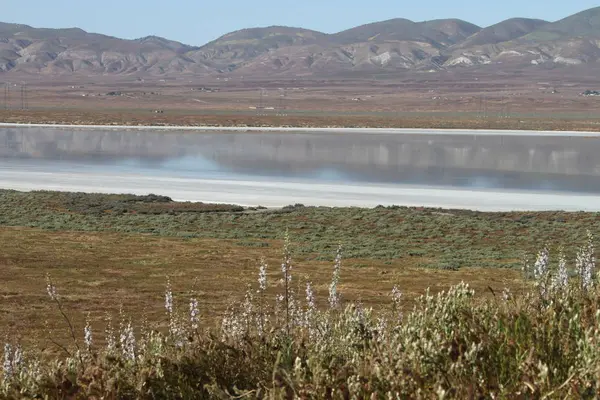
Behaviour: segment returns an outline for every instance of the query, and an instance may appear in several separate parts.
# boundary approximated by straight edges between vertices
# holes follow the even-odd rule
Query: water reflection
[[[269,133],[213,133],[70,130],[58,128],[0,128],[0,161],[18,167],[19,162],[34,163],[45,169],[106,170],[140,174],[202,178],[267,180],[274,179],[300,179],[323,182],[372,183],[393,183],[480,188],[526,189],[549,191],[600,192],[600,139],[591,138],[448,135],[392,135]]]

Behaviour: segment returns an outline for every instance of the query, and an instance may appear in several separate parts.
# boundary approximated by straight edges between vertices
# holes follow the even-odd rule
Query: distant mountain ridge
[[[244,29],[229,33],[199,48],[156,36],[127,40],[100,34],[86,32],[78,28],[56,29],[33,28],[27,25],[0,23],[0,73],[28,73],[50,75],[62,74],[157,75],[191,74],[195,75],[230,74],[250,77],[339,75],[348,73],[369,74],[409,71],[433,71],[452,68],[496,65],[517,68],[538,68],[542,65],[553,67],[599,62],[600,57],[600,6],[553,22],[523,18],[513,18],[485,28],[459,19],[446,19],[418,22],[400,18],[366,24],[332,34],[305,29],[281,26]]]

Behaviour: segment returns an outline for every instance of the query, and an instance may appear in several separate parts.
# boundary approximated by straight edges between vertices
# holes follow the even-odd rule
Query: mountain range
[[[555,22],[524,18],[513,18],[485,28],[459,19],[446,19],[418,22],[399,18],[363,25],[333,34],[328,34],[307,29],[279,26],[245,29],[230,33],[202,46],[192,46],[155,36],[126,40],[73,28],[67,29],[45,29],[16,24],[0,23],[0,75],[20,73],[52,75],[81,74],[87,76],[98,74],[109,75],[213,75],[222,74],[260,78],[265,77],[339,76],[350,74],[369,76],[407,71],[433,71],[457,68],[489,68],[494,65],[504,68],[555,68],[563,66],[598,63],[600,59],[600,6],[576,14]]]

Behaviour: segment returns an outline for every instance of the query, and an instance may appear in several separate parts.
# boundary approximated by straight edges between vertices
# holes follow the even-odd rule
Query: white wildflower
[[[242,313],[242,319],[246,326],[246,331],[249,331],[253,321],[254,313],[254,309],[252,292],[249,284],[244,298]]]
[[[402,294],[398,287],[395,285],[392,290],[391,294],[392,300],[395,306],[399,306],[401,301],[402,295]]]
[[[108,352],[113,352],[116,348],[116,340],[113,326],[112,325],[112,319],[111,317],[108,313],[106,317],[107,324],[106,331],[105,329],[106,339],[106,345]]]
[[[563,290],[567,288],[568,284],[568,273],[566,259],[562,251],[561,251],[559,255],[559,263],[557,272],[553,282],[553,287],[556,289]]]
[[[402,320],[401,304],[402,294],[399,288],[395,285],[394,284],[393,290],[392,288],[391,294],[393,305],[393,309],[396,314],[399,321]]]
[[[545,296],[547,291],[547,280],[549,272],[549,253],[547,248],[545,248],[538,253],[533,269],[534,277],[536,281],[536,284],[539,288],[541,296]]]
[[[189,306],[190,310],[190,316],[191,328],[194,330],[198,329],[199,323],[199,316],[198,301],[196,298],[192,298],[191,297]]]
[[[379,317],[377,320],[376,331],[376,338],[378,343],[382,343],[385,340],[388,323],[387,321],[388,320],[383,317]]]
[[[184,346],[185,336],[185,329],[182,321],[177,318],[171,318],[169,322],[169,332],[175,346],[180,347]]]
[[[135,359],[135,347],[136,343],[133,328],[130,320],[127,325],[123,330],[120,337],[120,342],[123,354],[123,355],[127,360],[134,361]]]
[[[259,288],[257,292],[259,296],[258,301],[258,307],[256,321],[256,328],[258,334],[261,338],[264,334],[267,322],[267,317],[265,307],[265,300],[264,296],[267,288],[267,264],[264,258],[261,261],[259,269],[258,280]]]
[[[169,316],[171,316],[173,312],[173,297],[171,287],[170,280],[167,276],[167,285],[165,293],[165,309],[166,309]]]
[[[314,293],[312,287],[311,282],[307,282],[306,285],[306,295],[307,311],[314,312],[316,309]]]
[[[291,270],[292,268],[291,261],[290,240],[288,232],[286,231],[284,239],[284,243],[283,260],[281,267],[282,272],[284,276],[284,284],[289,285],[292,279]]]
[[[288,302],[290,322],[296,326],[301,326],[303,323],[303,314],[299,303],[296,298],[293,290],[289,290]]]
[[[536,261],[534,265],[534,278],[539,282],[545,278],[549,270],[549,251],[545,248],[539,252],[537,256]]]
[[[306,296],[306,309],[303,322],[305,327],[309,327],[311,331],[310,334],[312,339],[313,335],[313,321],[316,310],[315,298],[311,283],[307,281],[305,290]]]
[[[589,290],[593,285],[593,281],[595,273],[595,257],[594,253],[593,236],[589,230],[587,236],[588,238],[586,244],[579,249],[576,259],[576,268],[581,280],[581,286],[583,290]]]
[[[46,277],[47,287],[46,285],[47,292],[49,296],[52,300],[56,300],[57,298],[57,292],[56,288],[52,282],[48,274]]]
[[[23,354],[22,347],[18,344],[14,350],[13,357],[13,366],[18,369],[20,368],[23,362]]]
[[[92,344],[93,337],[92,336],[92,330],[90,321],[90,317],[89,312],[86,319],[86,324],[84,328],[84,342],[88,350],[91,348]]]
[[[340,274],[342,259],[342,248],[341,244],[338,248],[334,264],[334,269],[333,274],[332,281],[329,288],[329,304],[331,309],[339,308],[340,298],[337,288],[339,282]]]
[[[229,306],[223,318],[221,323],[222,339],[224,341],[231,340],[235,342],[239,342],[244,334],[244,327],[235,311],[233,306]]]
[[[3,378],[6,380],[11,378],[14,372],[13,368],[12,357],[12,346],[8,343],[6,343],[4,347],[4,351],[3,374]]]
[[[267,275],[266,271],[267,269],[267,265],[264,259],[262,261],[261,259],[261,264],[259,270],[258,285],[259,283],[259,292],[263,292],[266,290],[267,286]]]
[[[275,298],[275,303],[274,316],[276,320],[281,321],[282,315],[284,314],[283,310],[284,306],[284,295],[282,294],[277,294]]]

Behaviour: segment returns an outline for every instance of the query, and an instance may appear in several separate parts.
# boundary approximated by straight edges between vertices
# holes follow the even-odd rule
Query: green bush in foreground
[[[271,302],[265,264],[260,265],[257,288],[249,288],[241,302],[230,307],[219,328],[208,331],[199,330],[200,311],[197,299],[191,298],[186,312],[177,312],[168,280],[165,295],[165,311],[169,321],[167,332],[152,331],[145,322],[135,329],[131,321],[122,316],[116,328],[109,319],[105,334],[105,344],[97,347],[90,326],[85,327],[81,343],[73,331],[73,347],[67,356],[47,359],[25,352],[17,345],[5,344],[1,393],[4,398],[189,399],[265,398],[272,399],[301,399],[516,398],[595,398],[600,392],[600,290],[596,284],[594,249],[591,234],[587,244],[580,249],[573,267],[569,269],[562,255],[553,266],[546,250],[540,251],[534,264],[524,272],[534,280],[523,285],[531,291],[520,296],[505,292],[490,300],[476,299],[472,290],[464,283],[436,295],[427,293],[420,297],[412,310],[402,313],[402,295],[397,287],[391,292],[390,309],[373,311],[356,304],[343,304],[338,285],[342,270],[341,250],[336,258],[327,303],[318,307],[310,282],[300,285],[293,280],[292,262],[286,241],[277,298]],[[59,292],[50,280],[47,293],[63,313]]]

